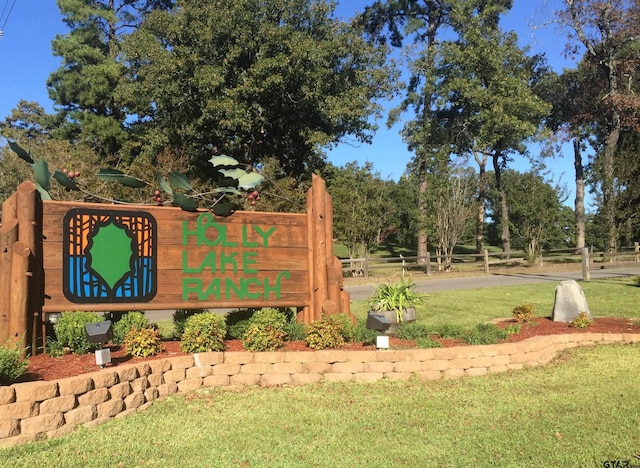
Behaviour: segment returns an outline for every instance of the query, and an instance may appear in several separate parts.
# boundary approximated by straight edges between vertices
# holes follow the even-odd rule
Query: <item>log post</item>
[[[12,254],[14,245],[18,239],[18,224],[16,219],[12,219],[4,222],[0,228],[0,346],[4,345],[7,341],[9,336],[10,299],[11,287]]]
[[[314,301],[313,320],[320,320],[322,317],[322,307],[324,302],[328,297],[327,279],[326,268],[327,263],[326,246],[327,241],[326,234],[326,211],[325,182],[318,176],[314,174],[312,177],[312,206],[311,215],[314,223],[309,227],[313,232],[313,263],[311,267],[313,269],[314,281],[313,294],[314,292]]]
[[[28,311],[27,303],[28,305],[29,262],[31,250],[23,243],[19,241],[13,244],[12,257],[10,287],[9,332],[9,339],[18,344],[23,351],[27,350],[25,340],[26,340]]]

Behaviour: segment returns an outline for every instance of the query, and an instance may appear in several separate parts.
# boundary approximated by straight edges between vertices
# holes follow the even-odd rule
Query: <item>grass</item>
[[[326,384],[266,389],[248,388],[234,391],[212,390],[173,397],[156,403],[146,411],[121,419],[116,419],[90,430],[82,427],[67,437],[0,450],[0,465],[16,467],[103,466],[218,466],[222,467],[251,466],[351,467],[368,466],[490,466],[513,467],[546,466],[602,466],[604,460],[630,460],[640,449],[640,398],[640,344],[599,346],[572,350],[547,366],[459,380],[421,381],[383,381],[375,383]]]
[[[416,308],[418,322],[432,329],[448,325],[455,325],[465,328],[469,328],[481,322],[486,322],[493,319],[511,317],[513,308],[524,303],[532,303],[536,308],[535,316],[540,317],[551,316],[557,283],[551,282],[533,284],[428,293],[425,302]],[[623,277],[613,279],[584,282],[580,282],[588,302],[593,317],[611,317],[640,318],[640,287],[635,286],[634,278]],[[368,309],[366,300],[352,301],[351,310],[357,317],[365,317]]]

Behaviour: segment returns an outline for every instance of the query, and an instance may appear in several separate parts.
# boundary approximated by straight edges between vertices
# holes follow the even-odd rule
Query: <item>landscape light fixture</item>
[[[379,349],[389,349],[389,336],[385,335],[381,335],[383,336],[377,336],[376,339],[376,348]]]
[[[45,317],[45,321],[50,324],[53,325],[57,324],[62,314],[59,312],[55,312],[53,313],[47,313]]]
[[[112,337],[112,322],[108,320],[104,321],[85,324],[86,337],[89,343],[98,343],[98,349],[95,351],[96,363],[99,367],[103,368],[107,364],[111,362],[110,348],[102,348],[103,344],[108,342]]]
[[[367,318],[366,325],[366,329],[377,330],[383,332],[387,331],[390,328],[391,324],[390,320],[386,317],[382,315],[376,314],[372,314],[370,313]]]

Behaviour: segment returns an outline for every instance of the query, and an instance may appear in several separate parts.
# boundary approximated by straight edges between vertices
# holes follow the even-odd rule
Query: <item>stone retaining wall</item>
[[[573,347],[603,343],[630,343],[640,341],[640,334],[613,334],[582,333],[534,337],[517,343],[430,349],[349,351],[336,349],[332,350],[291,352],[212,352],[148,361],[137,364],[109,367],[97,372],[55,381],[28,382],[0,388],[0,444],[7,446],[70,433],[79,424],[92,427],[115,417],[123,417],[146,408],[156,400],[170,395],[204,388],[249,385],[265,386],[343,381],[374,381],[384,379],[408,379],[414,376],[423,379],[434,379],[481,375],[547,363],[561,350]]]

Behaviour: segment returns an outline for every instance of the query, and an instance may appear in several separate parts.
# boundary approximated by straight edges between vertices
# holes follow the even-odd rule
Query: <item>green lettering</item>
[[[225,278],[225,296],[228,301],[230,299],[231,289],[239,299],[244,299],[244,294],[243,290],[242,285],[238,286],[231,278]]]
[[[188,244],[189,235],[190,236],[195,236],[196,238],[196,245],[201,245],[200,236],[200,232],[198,228],[194,231],[192,231],[188,230],[188,223],[187,221],[183,221],[182,226],[182,236],[183,246],[189,245]]]
[[[187,301],[189,298],[189,293],[195,293],[200,301],[205,298],[202,294],[202,280],[199,278],[183,278],[182,284],[183,288],[183,301]]]
[[[234,257],[237,255],[237,252],[233,252],[229,254],[223,251],[222,250],[220,257],[220,273],[226,273],[226,264],[231,264],[233,269],[233,273],[237,273],[238,268],[237,267],[237,262]]]
[[[261,288],[262,284],[262,281],[256,278],[241,278],[240,283],[243,291],[246,298],[253,299],[257,299],[261,297],[261,291],[251,293],[249,290],[249,285],[255,285]]]
[[[256,252],[245,251],[242,255],[243,272],[249,274],[255,274],[259,271],[255,268],[249,268],[250,265],[255,265],[257,261],[255,257],[259,254]],[[255,258],[249,258],[253,256]]]
[[[221,286],[220,278],[213,278],[209,284],[204,294],[204,298],[208,298],[211,296],[215,296],[217,300],[220,300],[221,294],[220,288]]]
[[[269,299],[270,292],[274,292],[276,295],[275,299],[280,299],[281,295],[281,285],[280,283],[282,278],[290,279],[290,273],[287,271],[282,271],[278,273],[275,282],[275,286],[269,288],[268,279],[269,278],[265,278],[264,283],[264,295],[265,299]]]
[[[263,247],[266,248],[268,247],[268,238],[275,232],[276,228],[277,227],[273,226],[269,229],[267,231],[263,231],[259,226],[254,226],[254,230],[260,235],[263,241]]]
[[[212,272],[216,272],[216,251],[209,251],[206,256],[204,260],[200,264],[199,268],[192,268],[188,267],[187,263],[187,252],[186,249],[183,253],[183,273],[201,273],[204,269],[208,267]]]
[[[242,246],[245,247],[258,247],[259,243],[254,241],[252,242],[248,240],[247,233],[247,225],[242,225]]]

